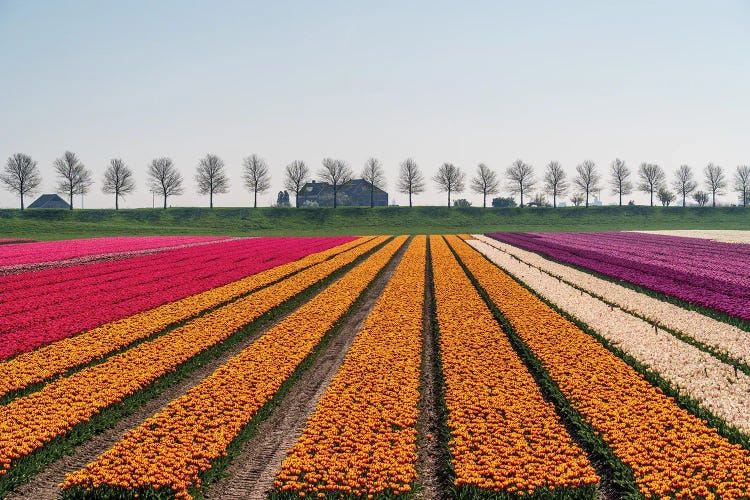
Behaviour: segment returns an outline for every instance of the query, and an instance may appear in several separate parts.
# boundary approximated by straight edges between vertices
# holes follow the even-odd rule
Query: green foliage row
[[[354,207],[294,209],[273,207],[254,208],[187,208],[114,210],[108,209],[74,210],[0,210],[0,233],[5,237],[24,237],[44,240],[119,235],[285,235],[416,234],[425,234],[506,231],[583,231],[669,229],[750,229],[750,210],[739,207],[692,207],[604,206],[552,208],[548,207],[518,208],[418,206],[414,207]]]

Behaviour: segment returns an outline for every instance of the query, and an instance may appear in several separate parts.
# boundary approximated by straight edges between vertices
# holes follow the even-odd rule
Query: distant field
[[[691,207],[636,207],[540,208],[484,209],[480,208],[414,207],[286,209],[274,208],[189,208],[114,210],[109,209],[79,210],[0,210],[0,238],[31,238],[45,240],[118,235],[307,235],[481,233],[492,231],[592,231],[615,230],[712,229],[750,229],[750,210],[738,207],[705,208]]]

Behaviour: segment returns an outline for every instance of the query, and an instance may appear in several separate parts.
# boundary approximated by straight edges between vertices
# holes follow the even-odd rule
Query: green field
[[[188,208],[115,210],[107,209],[75,210],[0,210],[0,238],[23,237],[44,240],[118,235],[331,235],[446,233],[475,233],[493,231],[583,231],[669,229],[750,229],[750,209],[739,207],[700,208],[627,206],[609,207],[581,208],[497,208],[399,207],[361,208],[356,207],[303,209],[277,208]]]

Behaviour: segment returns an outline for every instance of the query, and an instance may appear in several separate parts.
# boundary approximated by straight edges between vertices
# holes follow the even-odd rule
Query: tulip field
[[[483,235],[288,237],[159,236],[115,237],[46,242],[0,238],[0,498],[123,498],[534,499],[699,499],[750,498],[750,243],[737,231],[727,243],[712,233],[490,233]]]

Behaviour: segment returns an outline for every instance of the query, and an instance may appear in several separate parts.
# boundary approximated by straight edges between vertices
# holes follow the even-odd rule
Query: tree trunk
[[[334,183],[333,188],[333,205],[334,209],[337,208],[337,187]]]
[[[371,186],[370,207],[373,208],[374,206],[374,185],[371,184]]]
[[[716,190],[712,191],[712,207],[715,207],[715,191]]]
[[[163,209],[166,210],[167,208],[167,193],[165,189],[163,192]]]
[[[487,191],[483,192],[483,208],[486,208],[486,192]]]
[[[523,208],[524,204],[523,203],[523,190],[521,187],[520,194],[520,208]]]
[[[448,195],[448,207],[450,208],[451,204],[450,206],[450,198],[451,192],[450,187],[447,191]]]
[[[653,207],[653,187],[650,191],[650,206]]]
[[[254,203],[253,207],[256,208],[257,208],[257,189],[255,189],[254,192]]]
[[[682,207],[685,208],[686,206],[686,194],[683,190],[683,194]]]
[[[69,191],[69,197],[70,205],[69,209],[72,210],[73,208],[73,191],[72,186],[71,189]]]
[[[118,199],[118,194],[116,191],[115,196],[115,206],[116,210],[119,210]]]
[[[620,188],[619,193],[619,205],[621,208],[622,204],[622,188]]]
[[[589,205],[589,192],[590,191],[586,190],[586,198],[585,207],[588,207]]]
[[[21,210],[24,210],[24,198],[23,191],[22,189],[21,196]]]
[[[409,193],[409,206],[411,209],[412,205],[412,192],[410,188]]]
[[[210,207],[212,210],[213,206],[213,192],[211,189],[209,194],[210,198]]]
[[[298,208],[299,208],[299,191],[296,191],[295,194],[295,207]]]
[[[556,190],[553,190],[553,208],[556,208]]]

